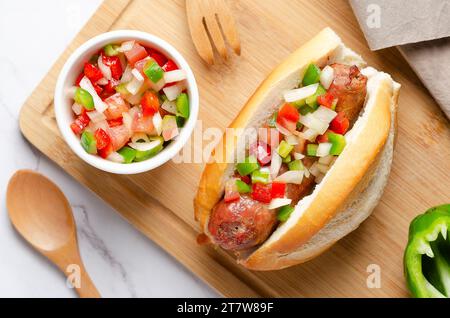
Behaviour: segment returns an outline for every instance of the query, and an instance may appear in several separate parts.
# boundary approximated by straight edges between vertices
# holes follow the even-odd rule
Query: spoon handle
[[[80,267],[80,284],[79,288],[75,288],[76,291],[80,297],[81,298],[100,298],[101,296],[91,279],[88,274],[83,264],[81,262]]]

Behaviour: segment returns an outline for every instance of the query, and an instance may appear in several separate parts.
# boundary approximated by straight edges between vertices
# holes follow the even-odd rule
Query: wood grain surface
[[[28,140],[82,184],[88,187],[116,209],[123,217],[189,269],[225,296],[244,297],[266,296],[271,297],[291,296],[304,297],[402,297],[408,295],[403,278],[402,255],[407,239],[408,226],[413,217],[431,206],[450,201],[450,131],[447,120],[414,73],[396,49],[387,49],[374,53],[369,50],[347,1],[230,0],[229,4],[238,25],[242,47],[241,57],[232,56],[227,63],[208,67],[197,54],[189,34],[183,0],[106,0],[59,59],[23,106],[20,119],[21,130]],[[112,29],[136,29],[152,33],[168,41],[180,51],[191,65],[199,85],[201,104],[199,117],[204,128],[213,126],[224,129],[259,84],[280,61],[326,26],[332,27],[343,39],[346,44],[361,54],[372,66],[390,73],[403,87],[400,95],[398,119],[398,136],[391,176],[380,203],[371,216],[360,228],[339,242],[323,255],[308,263],[281,271],[267,272],[251,272],[236,265],[232,256],[208,246],[201,247],[194,243],[198,228],[193,218],[192,200],[202,168],[202,164],[175,164],[171,162],[153,171],[135,176],[117,176],[102,172],[83,163],[66,145],[60,136],[54,119],[52,97],[57,76],[65,60],[76,47],[93,36]],[[368,276],[367,267],[371,264],[378,264],[381,270],[381,288],[368,288],[366,282]]]

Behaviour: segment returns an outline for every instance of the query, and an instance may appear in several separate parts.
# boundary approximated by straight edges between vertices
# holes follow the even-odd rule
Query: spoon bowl
[[[76,279],[74,274],[79,276],[78,283],[73,285],[81,297],[101,297],[88,275],[81,260],[78,248],[75,222],[69,202],[59,188],[51,181],[39,173],[29,170],[20,170],[13,175],[8,185],[6,198],[9,217],[14,227],[28,243],[51,261],[71,279]]]

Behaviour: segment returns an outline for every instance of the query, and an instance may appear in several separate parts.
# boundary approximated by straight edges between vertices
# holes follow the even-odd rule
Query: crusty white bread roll
[[[393,156],[394,138],[396,130],[396,115],[398,94],[400,86],[387,74],[366,66],[361,72],[368,77],[366,98],[363,110],[352,128],[346,135],[347,145],[324,178],[315,188],[313,193],[300,200],[287,221],[280,224],[267,240],[257,248],[238,255],[238,262],[249,269],[256,270],[277,270],[304,262],[315,257],[327,249],[337,241],[355,229],[367,218],[378,203],[387,181]],[[330,28],[326,28],[292,54],[274,70],[261,84],[229,127],[234,128],[260,127],[282,101],[282,93],[296,86],[311,61],[321,67],[334,62],[364,67],[365,63],[361,57],[346,47],[336,33]],[[200,223],[201,229],[208,236],[207,226],[209,216],[213,208],[223,196],[225,182],[230,178],[234,171],[235,163],[219,163],[214,161],[205,166],[194,201],[195,217]],[[223,155],[232,156],[235,151],[234,147],[227,147],[225,134],[212,156]]]

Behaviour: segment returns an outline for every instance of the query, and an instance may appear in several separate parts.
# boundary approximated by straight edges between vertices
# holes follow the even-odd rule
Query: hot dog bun
[[[347,145],[321,183],[317,185],[312,194],[299,201],[294,211],[286,222],[281,224],[263,244],[255,249],[239,255],[238,262],[249,269],[258,270],[276,270],[304,262],[320,254],[341,238],[358,227],[361,222],[368,217],[378,202],[388,178],[393,155],[397,101],[400,85],[392,80],[389,75],[369,67],[361,70],[368,78],[366,99],[363,110],[352,128],[346,135]],[[231,128],[261,127],[266,119],[282,101],[282,92],[293,88],[309,64],[313,62],[322,67],[333,62],[348,64],[355,64],[362,68],[365,64],[362,58],[346,47],[336,33],[330,28],[326,28],[299,49],[293,53],[265,79],[231,124]],[[225,183],[234,172],[234,163],[219,163],[214,160],[205,167],[194,202],[195,217],[200,223],[201,229],[208,235],[207,229],[208,219],[212,209],[222,197]],[[225,141],[231,138],[225,134],[212,156],[216,159],[234,155],[235,150],[233,146],[228,147]]]

